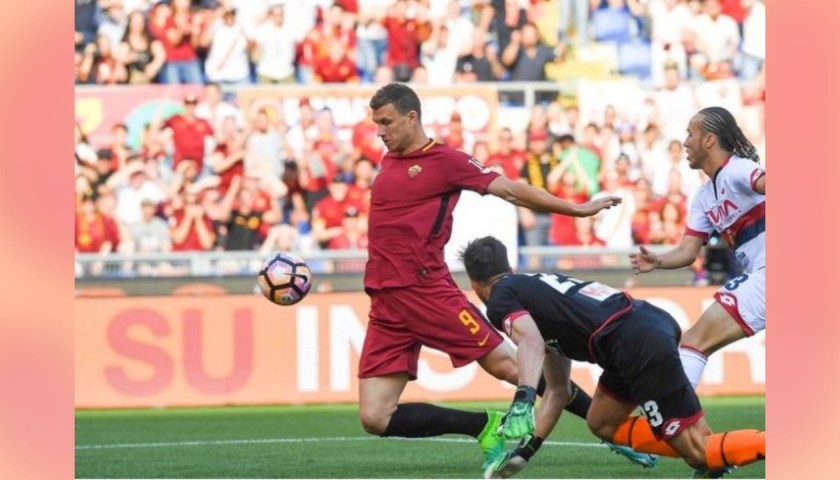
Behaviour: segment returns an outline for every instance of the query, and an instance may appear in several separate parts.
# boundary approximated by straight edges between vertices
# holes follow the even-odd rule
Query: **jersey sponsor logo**
[[[468,161],[469,161],[470,164],[474,166],[481,171],[481,173],[485,174],[490,172],[491,170],[476,159],[474,157],[470,157]]]
[[[478,346],[481,347],[485,345],[490,335],[490,333],[488,332],[483,339],[478,342]]]
[[[705,213],[712,223],[718,225],[724,220],[730,217],[733,211],[738,211],[739,207],[729,199],[724,199],[723,203],[720,204],[705,212]]]
[[[416,164],[409,167],[408,172],[409,176],[413,178],[414,177],[415,177],[422,172],[422,167]]]
[[[681,420],[673,420],[668,422],[663,430],[664,437],[671,437],[675,435],[681,427]]]

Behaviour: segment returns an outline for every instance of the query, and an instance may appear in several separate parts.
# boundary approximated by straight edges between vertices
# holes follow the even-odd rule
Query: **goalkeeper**
[[[695,478],[718,478],[733,468],[765,459],[765,433],[755,430],[738,430],[714,434],[709,428],[696,395],[683,370],[678,349],[681,332],[674,318],[661,309],[597,282],[584,281],[558,274],[515,275],[509,265],[505,246],[492,236],[472,241],[461,254],[472,287],[487,307],[487,317],[496,328],[504,331],[518,346],[519,385],[510,409],[502,420],[499,433],[510,439],[523,438],[518,448],[497,458],[485,471],[485,478],[506,478],[521,470],[555,425],[562,411],[557,402],[543,401],[534,415],[535,389],[543,373],[546,380],[546,399],[556,391],[560,397],[570,389],[570,359],[596,363],[604,369],[587,416],[587,424],[591,431],[604,441],[631,447],[638,452],[683,458],[695,471]],[[630,416],[638,405],[645,416]]]

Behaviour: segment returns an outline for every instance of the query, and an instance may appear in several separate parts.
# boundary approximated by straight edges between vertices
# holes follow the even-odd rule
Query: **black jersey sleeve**
[[[509,337],[511,330],[511,325],[518,317],[529,313],[522,304],[514,284],[517,278],[510,278],[500,281],[493,289],[491,295],[487,303],[487,317],[496,329],[504,331]]]

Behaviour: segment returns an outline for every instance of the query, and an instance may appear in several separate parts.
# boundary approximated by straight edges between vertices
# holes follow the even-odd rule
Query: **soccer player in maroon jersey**
[[[465,434],[477,438],[485,456],[485,467],[503,451],[504,440],[496,434],[502,416],[501,412],[476,413],[449,409],[423,403],[398,403],[407,381],[416,379],[419,352],[422,345],[447,352],[455,368],[476,361],[491,375],[515,384],[518,374],[514,351],[468,299],[454,281],[444,261],[444,246],[450,238],[453,220],[452,214],[462,189],[495,195],[519,206],[575,216],[589,216],[619,203],[621,199],[610,197],[582,204],[572,203],[520,182],[513,181],[485,167],[468,155],[438,143],[425,134],[421,120],[421,105],[418,95],[406,85],[391,83],[379,89],[369,103],[378,134],[388,150],[382,161],[381,170],[372,186],[369,222],[369,256],[364,279],[365,289],[371,299],[370,319],[360,361],[360,420],[366,432],[380,436],[425,437],[453,433]],[[546,394],[542,401],[567,406],[572,396],[571,392]],[[576,413],[585,416],[590,398],[580,390],[574,397],[587,403]]]

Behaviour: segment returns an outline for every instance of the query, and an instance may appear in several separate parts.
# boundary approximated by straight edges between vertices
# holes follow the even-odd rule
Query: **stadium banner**
[[[369,114],[367,110],[370,99],[376,91],[376,86],[334,85],[316,89],[250,86],[237,89],[237,102],[246,118],[250,118],[257,110],[264,109],[273,117],[280,115],[291,126],[300,121],[300,106],[302,102],[308,103],[315,111],[327,108],[331,111],[340,135],[349,141],[352,127],[363,120]],[[451,123],[453,113],[460,115],[466,140],[481,139],[494,132],[499,108],[498,92],[493,85],[476,84],[462,87],[435,87],[413,86],[421,100],[423,124],[438,133]]]
[[[75,120],[81,127],[93,145],[101,145],[109,142],[112,127],[120,122],[126,124],[129,133],[128,144],[132,149],[138,149],[141,144],[141,137],[144,127],[154,118],[165,119],[183,110],[183,98],[188,92],[199,96],[203,89],[199,86],[177,85],[147,85],[121,88],[92,87],[75,89]]]
[[[357,401],[357,365],[365,334],[369,302],[364,292],[311,294],[304,302],[292,307],[279,307],[258,296],[83,298],[75,300],[75,404],[77,408],[106,408],[329,403],[351,403]],[[402,399],[409,401],[475,400],[508,400],[514,389],[484,373],[476,363],[454,370],[446,354],[424,348],[420,358],[418,380],[409,384]],[[763,394],[765,387],[764,333],[736,343],[710,357],[699,394]],[[683,328],[687,328],[711,301],[715,288],[669,287],[629,289],[635,297],[649,300],[673,314]],[[601,368],[587,363],[574,362],[572,377],[590,393],[594,390]]]

